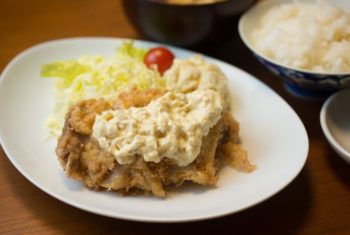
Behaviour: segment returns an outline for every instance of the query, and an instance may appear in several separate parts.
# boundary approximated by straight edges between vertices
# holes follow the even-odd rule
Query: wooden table
[[[0,146],[0,234],[95,234],[109,233],[132,234],[151,234],[158,233],[169,234],[200,233],[233,232],[240,234],[350,234],[350,168],[329,146],[321,130],[319,122],[319,114],[322,103],[301,100],[292,96],[286,92],[279,79],[268,72],[253,57],[237,36],[230,41],[204,52],[248,71],[266,83],[284,98],[296,111],[305,125],[310,138],[310,148],[307,163],[298,177],[287,187],[278,194],[257,206],[236,214],[212,220],[192,223],[174,224],[152,224],[131,222],[104,217],[85,212],[67,205],[46,194],[33,185],[17,171],[7,158]],[[129,24],[124,14],[119,0],[78,0],[72,1],[0,0],[0,71],[19,52],[37,43],[52,39],[81,36],[103,36],[137,38],[142,38]]]

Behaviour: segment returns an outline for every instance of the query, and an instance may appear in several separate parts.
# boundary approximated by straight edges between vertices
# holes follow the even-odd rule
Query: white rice
[[[296,1],[289,3],[284,3],[271,8],[265,13],[257,23],[256,29],[252,32],[251,36],[253,45],[258,51],[269,58],[282,64],[297,68],[319,72],[350,72],[350,14],[347,12],[325,1],[315,1],[314,3]]]

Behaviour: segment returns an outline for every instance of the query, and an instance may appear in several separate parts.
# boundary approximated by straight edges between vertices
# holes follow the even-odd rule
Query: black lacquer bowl
[[[231,38],[236,30],[237,26],[237,20],[240,14],[252,6],[255,0],[230,0],[222,1],[210,4],[182,5],[167,4],[160,0],[123,0],[123,6],[130,21],[137,30],[148,39],[164,43],[180,46],[189,46],[208,45],[222,41]]]

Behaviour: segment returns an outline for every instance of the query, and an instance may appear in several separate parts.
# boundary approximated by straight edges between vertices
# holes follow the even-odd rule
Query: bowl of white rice
[[[258,59],[263,64],[271,71],[283,78],[286,88],[296,96],[310,98],[323,98],[340,89],[350,87],[350,0],[266,0],[258,3],[243,15],[239,22],[239,32],[242,40]]]

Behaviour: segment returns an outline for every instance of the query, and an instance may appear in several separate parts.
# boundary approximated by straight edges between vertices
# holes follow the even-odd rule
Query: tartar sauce
[[[166,88],[173,91],[183,93],[187,93],[192,92],[196,90],[203,90],[210,89],[215,91],[222,96],[225,102],[225,108],[229,108],[230,105],[229,101],[227,85],[227,78],[218,66],[208,63],[204,60],[202,56],[197,55],[186,59],[175,59],[171,68],[165,72],[164,77],[166,84]]]
[[[219,93],[211,89],[199,89],[187,94],[173,92],[168,92],[163,96],[151,102],[146,107],[132,107],[128,109],[109,110],[104,112],[96,117],[93,127],[93,136],[98,142],[101,148],[113,154],[119,164],[129,164],[135,161],[136,157],[143,157],[145,162],[153,162],[158,163],[164,158],[173,159],[178,166],[185,166],[191,163],[197,156],[200,152],[203,137],[207,135],[209,131],[218,121],[224,108],[224,101]]]

